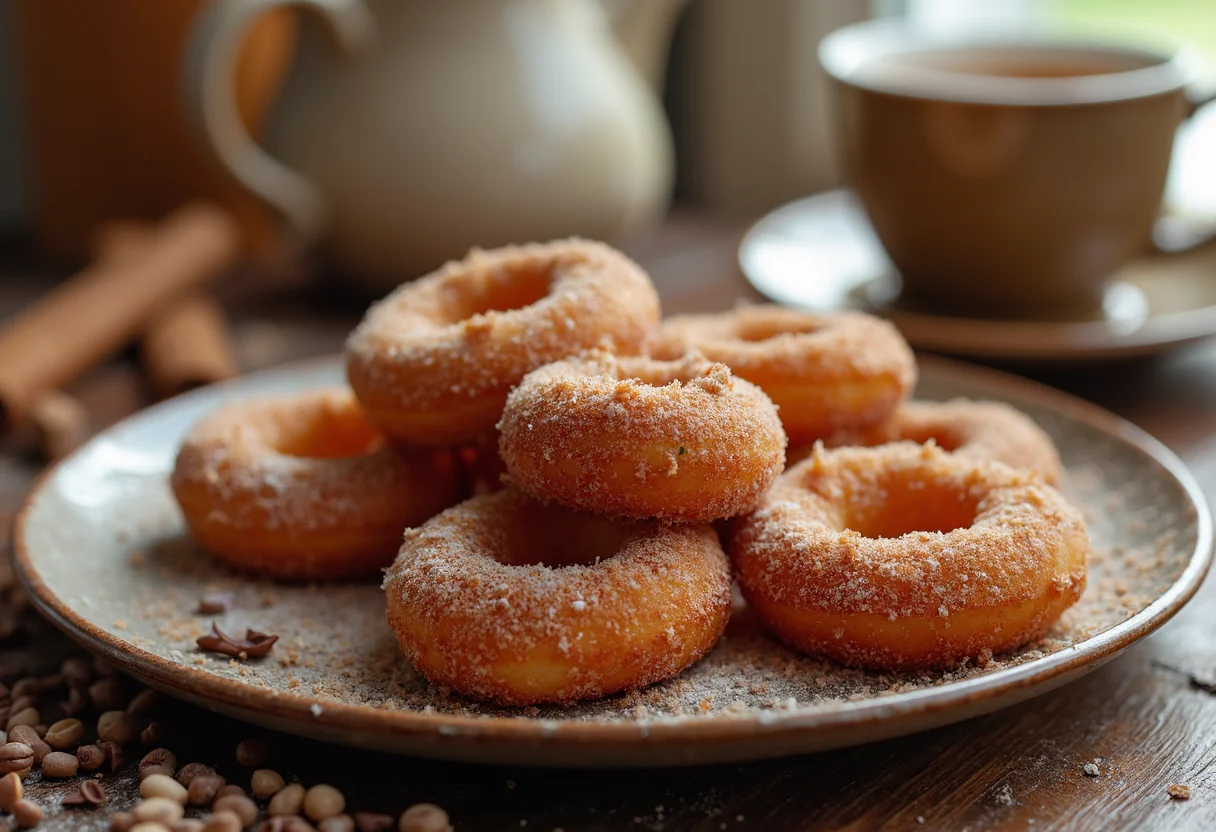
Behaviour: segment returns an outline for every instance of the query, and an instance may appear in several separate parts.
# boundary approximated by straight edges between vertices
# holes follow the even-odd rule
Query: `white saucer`
[[[881,247],[856,197],[847,190],[834,190],[786,204],[759,220],[744,236],[738,254],[743,274],[760,293],[782,304],[819,311],[858,309],[889,317],[914,347],[944,353],[1005,360],[1062,361],[1090,360],[1152,354],[1216,334],[1216,243],[1209,243],[1186,252],[1143,257],[1125,266],[1108,292],[1102,313],[1089,320],[1031,321],[969,319],[902,307],[899,301],[899,277]]]

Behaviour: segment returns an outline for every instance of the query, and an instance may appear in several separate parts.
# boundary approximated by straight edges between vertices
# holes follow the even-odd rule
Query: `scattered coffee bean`
[[[354,832],[355,828],[355,824],[353,819],[350,815],[344,814],[338,814],[321,821],[317,826],[317,832]]]
[[[122,681],[116,677],[106,677],[93,682],[88,689],[88,694],[95,707],[102,711],[113,711],[125,709],[128,701]]]
[[[150,688],[146,688],[138,693],[130,702],[127,708],[127,712],[132,715],[140,715],[148,713],[154,710],[159,698],[158,692]]]
[[[242,826],[240,818],[234,813],[230,811],[219,811],[212,814],[205,820],[202,832],[241,832]]]
[[[9,773],[14,772],[20,775],[29,771],[34,762],[34,751],[29,745],[19,742],[10,742],[0,747],[0,773]]]
[[[156,745],[162,742],[164,738],[164,730],[161,723],[153,721],[143,728],[139,736],[140,742],[145,745]]]
[[[195,762],[184,765],[177,773],[177,780],[184,786],[189,786],[191,781],[197,776],[204,774],[215,775],[215,770],[211,767],[204,764]]]
[[[220,789],[224,787],[226,783],[224,778],[214,774],[200,774],[192,779],[187,789],[187,801],[192,805],[210,805],[215,799]]]
[[[236,758],[241,765],[263,769],[270,760],[272,755],[268,743],[260,739],[245,739],[238,744],[236,750]]]
[[[94,808],[102,805],[107,801],[107,796],[102,785],[94,780],[84,780],[76,791],[63,798],[62,805],[67,806],[87,806]]]
[[[133,817],[138,822],[150,822],[159,823],[167,827],[184,816],[184,810],[181,804],[171,799],[161,796],[151,796],[135,805],[132,810]]]
[[[44,739],[51,748],[60,751],[76,747],[84,734],[84,725],[79,719],[69,718],[53,723],[49,728]]]
[[[98,737],[103,741],[121,744],[131,743],[136,739],[138,732],[133,718],[122,710],[110,710],[101,714],[97,726]]]
[[[226,784],[219,789],[215,794],[216,799],[229,796],[238,796],[245,797],[246,793],[244,789],[238,785],[234,784]]]
[[[37,685],[37,692],[40,694],[55,691],[64,687],[67,683],[67,677],[61,672],[47,675],[39,678]]]
[[[395,824],[395,818],[391,815],[379,813],[356,812],[354,816],[354,823],[359,832],[383,832],[392,828]]]
[[[148,821],[144,822],[137,822],[130,828],[129,832],[167,832],[169,827],[161,823],[153,821]]]
[[[11,812],[17,801],[22,799],[24,792],[21,778],[13,771],[0,778],[0,811]]]
[[[341,791],[328,784],[318,784],[308,789],[305,796],[303,806],[303,813],[309,819],[315,822],[323,820],[343,812],[345,807],[345,798]]]
[[[204,825],[203,821],[199,819],[189,818],[183,818],[172,825],[171,832],[202,832]]]
[[[107,661],[98,656],[93,656],[93,663],[94,673],[99,676],[113,676],[117,674],[117,669]]]
[[[138,766],[138,770],[142,780],[145,769],[155,766],[168,769],[171,776],[177,771],[177,760],[175,755],[170,750],[163,748],[156,748],[145,755],[141,760]]]
[[[106,756],[104,750],[98,746],[90,744],[81,746],[77,750],[77,758],[81,767],[89,771],[97,770],[103,763]]]
[[[278,772],[268,769],[259,769],[253,772],[251,779],[251,794],[260,799],[268,799],[272,797],[284,788],[286,784],[283,778]]]
[[[42,723],[39,723],[34,726],[35,733],[41,738],[44,738],[47,733],[50,727]]]
[[[62,751],[52,751],[41,762],[41,770],[44,777],[59,779],[76,776],[79,764],[75,755]]]
[[[9,703],[11,713],[15,714],[30,708],[36,708],[37,704],[37,699],[31,695],[27,695],[15,698]]]
[[[60,708],[66,716],[74,716],[82,712],[88,708],[90,701],[87,695],[81,687],[72,687],[69,690],[67,699],[59,703]]]
[[[299,783],[294,783],[287,786],[276,794],[270,801],[268,807],[268,812],[271,816],[282,815],[294,815],[300,813],[306,792],[305,788]]]
[[[83,658],[77,657],[69,657],[62,662],[60,671],[67,683],[74,686],[81,686],[89,684],[93,678],[94,672],[91,662]]]
[[[8,720],[5,727],[7,731],[11,732],[14,727],[23,726],[35,726],[39,724],[41,720],[38,710],[33,707],[27,707],[20,710],[14,710]]]
[[[52,749],[37,733],[33,726],[23,725],[14,728],[9,734],[9,742],[20,742],[30,747],[33,751],[35,763],[40,763]]]
[[[1,682],[0,683],[0,700],[6,700],[11,699],[11,691],[8,686]]]
[[[10,691],[10,698],[16,700],[24,696],[35,695],[39,692],[37,679],[33,677],[25,677],[14,683]]]
[[[248,797],[241,795],[228,795],[217,799],[213,805],[213,812],[229,811],[237,815],[241,822],[243,827],[251,825],[256,819],[258,815],[258,808]]]
[[[232,609],[235,599],[234,592],[213,592],[203,595],[198,604],[197,613],[205,615],[224,613]]]
[[[398,832],[452,832],[452,828],[448,814],[439,806],[429,803],[420,803],[409,807],[400,817],[398,824]]]
[[[36,827],[41,821],[43,816],[43,812],[40,806],[26,799],[20,799],[14,806],[12,812],[13,817],[18,827],[26,829]]]
[[[163,774],[152,774],[140,780],[139,789],[140,795],[146,798],[160,797],[172,800],[180,805],[185,805],[187,798],[187,789],[171,777]]]
[[[157,775],[173,777],[174,771],[162,765],[150,765],[139,770],[139,776],[141,780],[149,776]]]
[[[136,823],[132,814],[128,812],[118,812],[110,816],[110,832],[129,832]]]
[[[121,767],[124,759],[124,755],[121,744],[111,741],[107,741],[99,743],[109,761],[111,774],[116,771]]]

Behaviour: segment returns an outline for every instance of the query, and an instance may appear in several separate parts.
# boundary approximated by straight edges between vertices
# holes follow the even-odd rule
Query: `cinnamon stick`
[[[224,211],[209,204],[198,203],[181,207],[159,225],[140,257],[102,258],[62,285],[0,329],[0,425],[10,426],[27,418],[31,407],[42,392],[62,387],[108,355],[120,348],[145,325],[151,314],[172,299],[209,281],[230,264],[239,253],[240,237],[239,227]]]
[[[42,392],[30,409],[30,421],[33,426],[39,450],[46,460],[53,462],[63,458],[80,446],[91,435],[91,420],[88,412],[81,402],[69,394],[56,390]]]

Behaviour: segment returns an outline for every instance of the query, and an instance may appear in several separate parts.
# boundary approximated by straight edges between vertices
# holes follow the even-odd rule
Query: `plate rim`
[[[1174,582],[1137,614],[1073,646],[992,673],[891,696],[785,711],[638,722],[628,720],[594,723],[515,716],[474,716],[377,709],[254,687],[176,662],[130,643],[89,622],[46,586],[33,564],[26,533],[41,496],[63,467],[136,416],[144,417],[193,399],[203,399],[286,373],[317,372],[341,359],[333,355],[280,365],[168,399],[120,421],[41,474],[23,500],[12,527],[14,570],[36,608],[71,638],[156,687],[185,694],[196,701],[210,700],[233,712],[256,712],[283,722],[310,724],[334,732],[388,732],[400,740],[442,737],[480,747],[517,743],[542,744],[552,751],[594,743],[650,745],[675,741],[690,749],[723,742],[757,740],[780,733],[786,746],[797,744],[795,734],[809,737],[830,731],[883,724],[897,718],[929,717],[951,707],[959,709],[1093,668],[1163,626],[1194,596],[1212,564],[1214,544],[1211,512],[1199,486],[1178,456],[1142,429],[1099,406],[1049,386],[1011,374],[935,356],[917,356],[922,366],[983,387],[997,385],[1126,442],[1161,466],[1186,495],[1195,514],[1196,541],[1185,568]]]
[[[861,205],[852,189],[844,185],[794,199],[778,205],[748,225],[736,245],[735,263],[749,285],[764,297],[772,301],[812,311],[861,311],[882,316],[892,322],[915,348],[980,358],[1060,363],[1087,360],[1101,360],[1152,355],[1216,335],[1216,303],[1148,318],[1144,326],[1123,336],[1096,322],[1004,321],[907,311],[887,306],[871,307],[843,303],[833,309],[810,306],[787,292],[774,289],[774,283],[748,268],[745,252],[765,226],[801,205],[847,198]]]

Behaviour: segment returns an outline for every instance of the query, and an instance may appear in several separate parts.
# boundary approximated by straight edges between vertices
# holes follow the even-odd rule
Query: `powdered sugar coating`
[[[792,442],[804,442],[823,437],[840,428],[865,426],[884,419],[910,392],[916,381],[916,361],[906,341],[889,322],[860,313],[817,314],[770,305],[748,305],[723,313],[671,317],[664,321],[651,355],[669,360],[695,349],[713,361],[724,363],[737,375],[761,387],[778,406],[783,424]]]
[[[1061,465],[1058,453],[1052,440],[1032,419],[1009,405],[999,402],[955,399],[947,402],[904,402],[888,420],[867,429],[841,431],[824,441],[829,446],[875,446],[898,441],[926,442],[931,439],[940,447],[961,457],[993,460],[1040,474],[1049,485],[1059,483]],[[787,464],[792,465],[811,455],[814,446],[810,443],[790,450],[787,454]]]
[[[730,611],[730,577],[726,558],[711,527],[699,525],[673,527],[651,521],[616,521],[541,504],[512,488],[466,501],[407,533],[403,547],[385,579],[388,618],[408,659],[430,680],[471,696],[507,704],[570,702],[638,688],[676,675],[707,652],[723,633]]]
[[[733,516],[752,509],[783,468],[786,438],[773,404],[759,388],[733,375],[728,368],[694,354],[673,362],[618,357],[597,351],[546,366],[528,375],[510,395],[499,424],[501,454],[513,483],[534,497],[575,508],[617,516],[701,522]]]
[[[575,239],[486,251],[474,249],[464,260],[447,264],[436,272],[401,287],[372,307],[347,342],[347,370],[350,383],[373,422],[389,437],[404,442],[444,445],[470,442],[493,429],[508,391],[533,369],[597,345],[628,354],[639,352],[656,331],[660,306],[654,287],[642,269],[618,251],[600,243]]]
[[[968,657],[1008,650],[1042,635],[1085,589],[1088,542],[1082,517],[1060,494],[1033,475],[993,462],[969,461],[935,447],[905,442],[874,448],[819,449],[780,478],[759,509],[737,524],[729,544],[737,578],[748,602],[774,631],[794,646],[850,665],[893,669],[950,666]]]
[[[454,460],[448,453],[428,451],[407,456],[385,445],[365,420],[352,394],[346,389],[326,388],[226,405],[206,417],[187,436],[177,456],[172,479],[173,490],[194,537],[221,559],[253,572],[297,579],[373,574],[391,561],[405,527],[423,521],[458,499]]]

